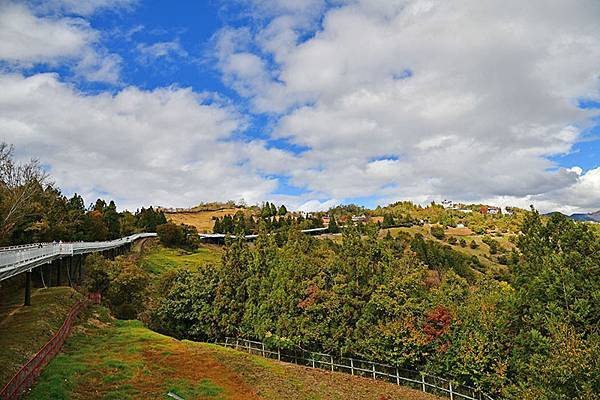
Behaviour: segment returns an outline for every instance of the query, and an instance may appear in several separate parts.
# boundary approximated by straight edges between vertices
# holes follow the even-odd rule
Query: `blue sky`
[[[574,4],[514,1],[514,7],[467,2],[461,6],[441,1],[281,0],[193,1],[171,2],[119,0],[85,0],[19,1],[1,0],[0,9],[0,83],[0,127],[4,140],[15,144],[20,157],[39,157],[66,194],[82,193],[90,203],[97,195],[114,198],[127,209],[144,205],[189,206],[205,201],[233,199],[253,203],[269,200],[306,210],[353,202],[371,207],[403,199],[424,203],[445,199],[519,206],[535,205],[542,210],[589,211],[600,208],[600,26],[600,5],[592,0]]]

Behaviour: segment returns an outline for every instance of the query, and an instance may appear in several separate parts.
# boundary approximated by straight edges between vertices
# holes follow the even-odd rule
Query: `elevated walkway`
[[[29,271],[39,266],[64,257],[84,254],[104,251],[119,248],[132,243],[139,239],[150,237],[156,237],[157,233],[139,233],[111,241],[89,242],[47,243],[40,243],[17,246],[13,246],[0,248],[0,281],[3,281],[21,273]]]

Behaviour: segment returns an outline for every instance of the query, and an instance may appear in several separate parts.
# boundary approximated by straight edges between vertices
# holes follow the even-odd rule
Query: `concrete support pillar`
[[[31,306],[31,286],[32,274],[31,270],[25,272],[25,293],[24,306]]]
[[[61,286],[61,268],[63,263],[63,259],[61,258],[62,259],[58,259],[56,263],[56,286]]]
[[[73,256],[69,256],[65,261],[66,265],[66,267],[68,282],[69,286],[73,287],[72,280],[72,276],[71,278],[72,270],[72,260]]]
[[[45,265],[42,265],[38,267],[38,268],[40,275],[40,279],[43,286],[45,288],[47,287],[45,278],[44,273]]]

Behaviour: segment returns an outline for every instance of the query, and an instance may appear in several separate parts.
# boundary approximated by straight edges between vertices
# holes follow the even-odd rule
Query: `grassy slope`
[[[388,230],[391,231],[392,236],[396,236],[400,230],[409,233],[412,235],[419,233],[423,235],[425,239],[436,241],[442,243],[451,247],[455,250],[469,256],[476,255],[484,266],[493,266],[497,268],[503,269],[507,268],[488,258],[490,255],[489,250],[489,246],[482,242],[484,236],[475,234],[467,235],[446,235],[449,236],[455,236],[459,241],[462,237],[468,244],[473,240],[480,246],[476,249],[472,249],[468,246],[463,248],[459,244],[451,245],[447,242],[436,238],[431,235],[428,226],[414,226],[410,227],[406,227],[385,229],[380,230],[380,237],[384,237],[387,233]],[[494,239],[498,241],[501,246],[510,251],[515,247],[508,239],[509,235],[505,235],[502,237],[490,236]]]
[[[227,209],[214,210],[198,211],[167,213],[165,215],[170,222],[187,224],[195,227],[201,233],[211,232],[214,225],[213,217],[222,217],[226,215],[233,215],[238,211],[248,211],[241,208],[225,208]]]
[[[71,307],[80,297],[82,296],[69,287],[55,287],[46,289],[34,289],[32,296],[32,307],[21,306],[13,308],[10,312],[2,316],[0,323],[0,381],[0,386],[4,386],[20,368],[26,362],[48,341],[61,326]]]
[[[51,362],[30,394],[28,399],[165,399],[169,390],[186,399],[264,399],[268,400],[323,399],[408,399],[423,400],[435,397],[394,385],[337,373],[332,373],[281,363],[214,345],[175,340],[145,329],[139,321],[117,321],[109,318],[106,309],[96,306],[87,312],[88,318],[86,322],[75,328],[73,335],[67,342],[61,354]]]
[[[140,259],[140,265],[148,272],[155,274],[159,274],[173,269],[182,268],[192,268],[209,263],[219,263],[223,251],[221,247],[209,245],[203,245],[195,251],[190,252],[180,249],[165,247],[154,241],[145,246]]]

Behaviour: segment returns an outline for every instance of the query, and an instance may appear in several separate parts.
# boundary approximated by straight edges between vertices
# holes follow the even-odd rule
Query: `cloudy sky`
[[[250,204],[267,200],[307,210],[352,202],[369,206],[405,199],[423,203],[445,199],[522,206],[533,204],[541,210],[588,211],[600,209],[600,2],[596,0],[483,1],[479,0],[226,0],[162,2],[143,0],[72,0],[18,1],[0,0],[0,140],[15,144],[18,158],[39,158],[66,194],[82,193],[89,204],[98,196],[115,199],[121,206],[133,209],[143,205],[190,206],[204,201],[245,199]]]

